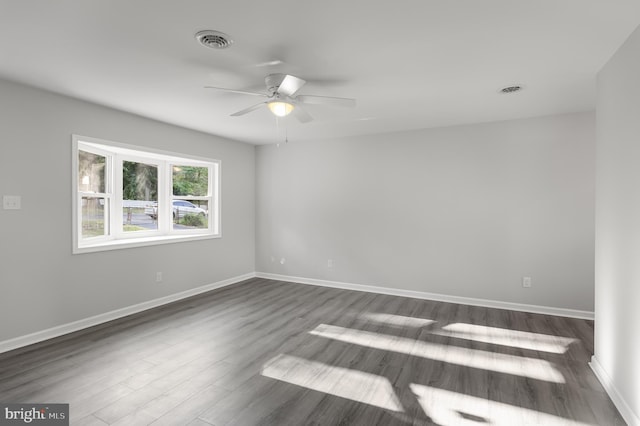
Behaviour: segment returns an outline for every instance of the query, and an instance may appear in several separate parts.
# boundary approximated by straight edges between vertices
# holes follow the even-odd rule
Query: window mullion
[[[113,191],[114,185],[113,181],[114,171],[114,157],[113,153],[107,153],[105,156],[105,202],[108,206],[104,209],[105,219],[104,217],[105,225],[109,227],[105,231],[105,237],[112,239],[114,238],[113,229],[113,223],[112,219],[113,215]]]
[[[168,170],[171,166],[166,162],[162,162],[158,167],[158,171],[159,175],[158,180],[159,181],[158,188],[158,213],[157,211],[158,228],[161,234],[166,235],[170,233],[170,211],[169,207],[170,203],[169,195],[171,191],[171,187],[170,174]]]
[[[77,193],[79,197],[86,197],[101,198],[110,197],[110,193],[104,193],[90,192],[78,191]]]
[[[123,233],[122,219],[123,203],[123,161],[121,156],[115,154],[114,159],[113,173],[114,172],[112,181],[114,186],[112,190],[113,196],[110,218],[111,229],[115,238],[121,238]]]
[[[220,163],[215,163],[210,167],[209,176],[209,190],[208,194],[211,196],[210,207],[212,214],[209,220],[209,230],[219,235],[220,219],[220,185],[221,174],[220,169]]]
[[[179,196],[173,195],[172,198],[174,200],[204,200],[202,201],[208,200],[212,198],[211,196],[188,196],[190,195],[183,196]]]

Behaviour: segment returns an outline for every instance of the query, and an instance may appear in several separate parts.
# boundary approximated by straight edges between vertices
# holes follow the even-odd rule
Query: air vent
[[[522,90],[523,88],[522,86],[518,85],[515,85],[511,86],[505,87],[501,89],[500,88],[500,92],[504,94],[508,94],[517,92]]]
[[[224,33],[218,31],[210,30],[199,31],[195,36],[196,38],[203,46],[210,48],[217,49],[224,49],[230,46],[233,42],[230,36]]]

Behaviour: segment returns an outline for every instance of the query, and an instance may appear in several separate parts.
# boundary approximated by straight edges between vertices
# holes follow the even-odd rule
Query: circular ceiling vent
[[[233,42],[230,36],[224,33],[219,31],[209,30],[204,30],[197,33],[195,37],[202,45],[209,48],[218,49],[224,49],[230,46]]]
[[[514,85],[512,86],[508,86],[501,89],[500,88],[500,93],[507,94],[514,93],[522,90],[523,88],[522,86],[518,85]]]

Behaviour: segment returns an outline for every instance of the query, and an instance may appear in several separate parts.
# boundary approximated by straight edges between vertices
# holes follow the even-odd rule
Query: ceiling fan
[[[305,123],[313,120],[313,117],[303,109],[302,104],[316,104],[354,108],[356,104],[355,99],[309,95],[296,95],[297,92],[305,85],[306,81],[293,75],[277,73],[279,74],[270,74],[265,77],[265,81],[267,93],[254,92],[209,86],[205,86],[205,88],[214,89],[234,93],[264,97],[268,99],[267,100],[231,114],[231,116],[241,116],[258,109],[266,105],[272,113],[278,117],[284,117],[291,114],[297,118],[300,122]]]

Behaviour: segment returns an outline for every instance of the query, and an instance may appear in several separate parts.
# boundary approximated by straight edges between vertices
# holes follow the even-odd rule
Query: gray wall
[[[254,271],[255,237],[255,150],[254,146],[192,131],[16,84],[0,81],[0,195],[22,195],[21,211],[0,210],[0,341],[53,327]],[[71,133],[164,150],[218,159],[222,161],[222,238],[72,256]],[[163,271],[163,284],[155,283],[155,271]]]
[[[589,113],[315,142],[257,147],[204,134],[0,80],[0,194],[22,195],[22,211],[0,210],[0,341],[53,327],[247,273],[257,271],[442,294],[592,311],[593,305],[594,114]],[[71,133],[222,160],[222,239],[208,240],[77,255],[71,255]],[[521,276],[533,276],[533,288],[522,289]],[[163,271],[164,283],[155,284],[155,271]]]
[[[595,119],[593,112],[560,116],[379,135],[337,140],[258,147],[256,155],[256,265],[259,272],[510,302],[592,311],[594,307],[594,209]],[[533,287],[525,290],[520,283],[523,276],[532,276]],[[329,258],[334,262],[333,268],[327,267]]]
[[[620,397],[635,414],[635,423],[628,418],[629,425],[640,424],[640,344],[640,249],[640,86],[638,82],[640,71],[640,27],[630,37],[598,75],[597,129],[596,234],[596,285],[595,358],[612,381],[613,387]]]

